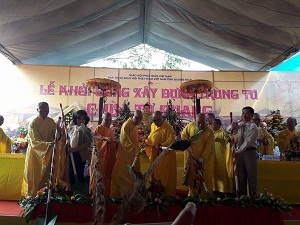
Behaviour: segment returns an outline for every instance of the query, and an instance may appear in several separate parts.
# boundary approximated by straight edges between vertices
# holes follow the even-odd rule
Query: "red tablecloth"
[[[252,207],[251,208],[247,208],[224,206],[210,206],[208,207],[198,207],[194,225],[200,224],[203,225],[246,225],[263,225],[267,224],[278,225],[284,225],[281,212],[272,208],[257,209]],[[89,205],[77,204],[61,204],[51,203],[50,212],[58,215],[57,222],[64,222],[87,223],[93,221],[93,207]],[[160,218],[155,208],[151,210],[147,216],[147,211],[143,211],[136,216],[133,212],[127,214],[126,222],[131,223],[142,223],[165,222],[172,222],[183,208],[179,206],[168,206],[168,214],[163,210],[160,211]],[[104,223],[109,223],[114,215],[118,208],[118,205],[107,205]],[[39,204],[33,212],[32,219],[36,219],[37,215],[45,215],[45,204]]]

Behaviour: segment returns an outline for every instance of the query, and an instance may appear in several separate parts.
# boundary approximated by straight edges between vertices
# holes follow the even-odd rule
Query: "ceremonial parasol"
[[[101,124],[102,120],[102,115],[104,106],[104,102],[105,104],[107,97],[105,96],[110,96],[116,94],[119,100],[119,90],[121,87],[121,86],[118,82],[111,80],[103,78],[94,78],[92,79],[87,80],[87,83],[86,83],[89,88],[89,90],[95,94],[102,94],[102,95],[99,99],[99,119],[98,124]]]
[[[194,105],[196,112],[197,113],[193,116],[196,117],[196,114],[200,113],[200,101],[201,95],[199,99],[198,97],[197,94],[202,94],[206,93],[206,94],[210,95],[213,85],[211,81],[207,80],[196,79],[198,80],[193,80],[185,82],[181,84],[180,88],[182,95],[183,98],[193,98],[194,100]]]

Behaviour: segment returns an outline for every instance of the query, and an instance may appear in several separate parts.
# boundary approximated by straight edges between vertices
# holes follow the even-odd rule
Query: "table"
[[[293,204],[300,204],[300,162],[292,161],[261,161],[261,159],[258,163],[258,188],[259,192],[263,192],[264,188],[265,188],[277,197],[280,196],[284,198],[288,203]]]
[[[291,204],[300,204],[300,162],[286,161],[264,161],[260,160],[258,163],[258,188],[259,192],[263,192],[264,188],[265,188],[276,196],[281,196]],[[21,190],[23,178],[25,155],[23,154],[0,154],[0,200],[19,200],[21,196]],[[177,155],[177,189],[186,189],[186,187],[182,185],[183,167],[183,153],[179,152]],[[144,154],[141,158],[141,165],[143,173],[147,169],[150,164],[150,162]]]
[[[24,166],[25,158],[26,154],[18,154],[2,153],[0,156],[0,200],[19,200],[21,195],[21,190],[23,179]]]

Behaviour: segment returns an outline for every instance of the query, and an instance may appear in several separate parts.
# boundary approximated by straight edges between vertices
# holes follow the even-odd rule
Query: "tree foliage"
[[[147,45],[140,45],[125,51],[106,58],[104,59],[111,62],[116,63],[122,68],[145,69],[171,69],[180,70],[185,66],[189,66],[190,64],[188,60],[184,58],[178,56],[152,47]]]

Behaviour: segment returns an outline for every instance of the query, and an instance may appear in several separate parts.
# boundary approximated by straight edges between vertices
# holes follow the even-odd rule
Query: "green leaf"
[[[156,208],[158,215],[159,219],[160,217],[160,205],[156,204]]]

